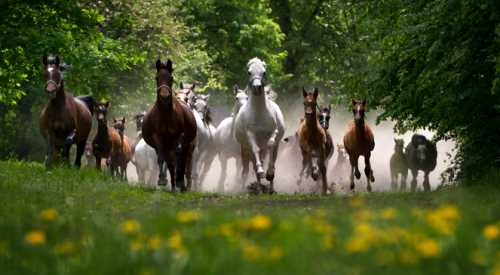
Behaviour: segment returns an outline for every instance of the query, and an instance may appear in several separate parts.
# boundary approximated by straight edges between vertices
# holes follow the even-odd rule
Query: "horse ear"
[[[317,89],[315,86],[313,93],[314,98],[317,98],[319,93],[318,87]]]
[[[181,81],[179,85],[180,89],[184,89],[183,86],[183,82]]]
[[[48,59],[47,55],[44,55],[42,59],[42,61],[45,67],[48,65]]]
[[[59,56],[56,56],[55,61],[55,65],[59,66],[60,64],[60,60]]]
[[[123,123],[125,124],[126,123],[126,119],[124,115],[122,118]]]
[[[233,94],[236,95],[237,95],[239,88],[239,87],[237,84],[233,86]]]
[[[328,103],[328,109],[330,113],[332,106],[331,102],[329,105]]]
[[[114,116],[113,118],[113,123],[116,123],[117,121],[117,120]]]
[[[302,89],[303,97],[306,97],[307,96],[307,92],[305,88],[303,86]]]
[[[108,108],[109,108],[110,104],[110,102],[108,101],[105,102],[105,107]]]
[[[196,84],[194,83],[193,82],[191,89],[192,90],[194,91],[195,87],[196,89]]]
[[[365,106],[367,101],[368,100],[364,99],[362,101],[362,105]]]
[[[156,62],[156,67],[157,71],[159,71],[161,67],[161,60],[158,58]]]
[[[171,74],[173,71],[173,65],[171,60],[169,58],[167,61],[166,67],[167,65],[167,69]]]
[[[356,105],[357,103],[358,102],[354,99],[352,99],[352,105]]]

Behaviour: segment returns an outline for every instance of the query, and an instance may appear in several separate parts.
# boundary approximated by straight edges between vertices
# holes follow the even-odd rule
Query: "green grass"
[[[500,190],[491,186],[495,184],[425,193],[382,193],[321,197],[312,195],[232,196],[193,193],[172,195],[167,192],[129,186],[92,170],[55,169],[47,172],[41,164],[8,161],[0,163],[0,274],[491,274],[496,270],[500,273],[500,236],[495,237],[495,230],[500,230]],[[490,239],[484,235],[484,227],[490,224]]]

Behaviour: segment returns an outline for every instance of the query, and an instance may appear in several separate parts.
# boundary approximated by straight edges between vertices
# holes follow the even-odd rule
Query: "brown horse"
[[[109,102],[101,102],[96,104],[96,108],[95,111],[98,124],[98,128],[92,144],[92,150],[96,160],[96,168],[100,170],[103,163],[102,160],[106,160],[106,164],[110,170],[111,175],[115,175],[116,169],[117,171],[117,166],[112,163],[111,158],[121,146],[121,139],[119,134],[117,130],[111,127],[107,127],[107,113],[109,106]]]
[[[157,74],[156,75],[156,87],[157,98],[155,103],[152,108],[148,111],[144,118],[142,130],[144,141],[154,148],[158,157],[159,173],[158,185],[166,185],[166,169],[168,168],[171,180],[172,192],[174,192],[177,185],[183,192],[191,187],[191,166],[192,154],[194,147],[194,142],[197,132],[197,127],[193,114],[187,105],[179,101],[174,95],[172,90],[173,78],[172,73],[173,71],[171,59],[163,63],[159,58],[156,63]],[[184,183],[185,175],[187,179],[187,189]]]
[[[116,172],[121,179],[127,180],[126,170],[128,163],[132,158],[132,150],[131,143],[127,136],[124,135],[126,119],[124,117],[120,119],[113,118],[113,128],[118,132],[120,139],[119,143],[113,143],[113,148],[112,148],[110,161],[112,169]]]
[[[354,190],[355,186],[354,181],[354,174],[358,180],[361,176],[358,167],[358,160],[359,156],[364,156],[365,164],[365,174],[367,178],[367,190],[371,193],[371,188],[370,181],[374,182],[373,170],[371,168],[370,159],[371,151],[373,151],[375,145],[373,133],[369,126],[365,124],[365,112],[366,100],[353,100],[352,101],[354,121],[350,122],[348,126],[347,132],[344,136],[343,143],[344,141],[344,147],[349,157],[351,166],[350,185],[350,189]]]
[[[50,168],[55,158],[61,150],[65,164],[69,164],[69,155],[72,144],[76,143],[77,147],[75,166],[81,167],[81,158],[85,149],[87,139],[91,129],[92,122],[93,102],[93,98],[89,96],[74,97],[72,94],[65,91],[62,71],[64,67],[60,62],[59,56],[51,57],[44,56],[43,59],[45,82],[45,91],[52,97],[42,111],[40,117],[40,127],[41,133],[47,142],[47,148],[46,167]]]
[[[300,182],[307,167],[311,170],[310,175],[316,182],[321,174],[322,188],[322,194],[326,194],[328,186],[327,181],[326,169],[329,159],[333,152],[333,144],[332,139],[327,130],[328,127],[321,127],[316,111],[317,106],[318,89],[314,88],[313,92],[307,91],[303,88],[304,108],[305,118],[301,120],[297,133],[302,155],[302,169],[300,175]]]

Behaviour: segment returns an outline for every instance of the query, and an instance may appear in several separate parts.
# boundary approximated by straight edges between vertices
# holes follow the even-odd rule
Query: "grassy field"
[[[232,196],[193,193],[172,195],[166,192],[128,186],[91,170],[56,169],[48,172],[39,164],[10,161],[0,163],[0,274],[263,274],[500,274],[500,189],[481,186],[425,193],[382,193],[321,197],[312,195]]]

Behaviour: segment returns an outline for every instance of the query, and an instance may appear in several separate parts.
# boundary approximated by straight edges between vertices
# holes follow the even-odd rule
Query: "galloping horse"
[[[371,188],[370,181],[374,182],[373,170],[371,169],[370,156],[375,146],[374,137],[371,129],[365,122],[365,112],[366,100],[352,100],[354,121],[350,122],[346,133],[343,140],[345,149],[349,157],[351,166],[350,185],[350,189],[354,190],[355,186],[354,181],[354,174],[358,180],[361,176],[358,167],[358,160],[359,156],[364,156],[365,163],[365,167],[364,171],[367,178],[367,188],[368,192],[371,192]]]
[[[408,165],[406,157],[403,151],[404,147],[404,139],[394,139],[395,145],[394,152],[390,159],[391,184],[392,190],[397,190],[397,185],[399,175],[401,175],[401,179],[400,190],[403,191],[406,189],[406,182],[408,171]]]
[[[194,142],[197,132],[196,122],[193,114],[187,105],[180,102],[174,95],[172,89],[173,80],[172,71],[173,73],[172,61],[162,62],[159,58],[156,63],[156,87],[157,98],[155,103],[145,116],[142,129],[143,137],[147,144],[154,148],[158,157],[159,173],[158,185],[166,185],[166,169],[168,168],[171,180],[172,192],[174,192],[177,185],[181,191],[185,191],[191,187],[191,165]],[[184,176],[186,176],[187,182],[187,188],[184,182]]]
[[[128,163],[132,158],[132,149],[131,144],[127,136],[124,135],[126,119],[124,117],[120,119],[113,118],[113,127],[118,133],[120,138],[120,142],[117,148],[112,148],[111,159],[110,157],[111,162],[112,172],[114,170],[122,180],[127,180],[127,176],[126,171]],[[115,146],[115,144],[112,145]]]
[[[133,153],[132,163],[135,165],[139,183],[155,184],[158,178],[158,170],[157,156],[155,150],[150,146],[146,143],[142,137],[142,128],[145,112],[141,112],[134,116],[136,123],[137,134],[136,135],[136,142],[133,148],[134,154]]]
[[[316,112],[317,104],[318,90],[316,87],[312,92],[306,91],[303,87],[304,107],[305,118],[301,120],[297,134],[302,156],[302,169],[300,173],[300,182],[307,168],[311,169],[310,175],[316,182],[321,175],[322,187],[322,194],[326,194],[328,186],[326,169],[329,159],[333,153],[333,144],[332,139],[328,132],[329,108],[326,109],[325,118],[321,119],[323,123],[321,125]]]
[[[47,155],[45,164],[47,168],[51,167],[55,157],[61,150],[65,163],[69,164],[69,155],[72,144],[76,143],[77,147],[76,159],[74,164],[77,168],[81,166],[81,158],[85,149],[87,139],[91,129],[92,121],[93,105],[94,99],[90,96],[85,96],[75,97],[70,93],[66,92],[64,86],[63,72],[64,67],[60,62],[59,56],[51,57],[43,56],[44,74],[46,82],[45,87],[45,91],[52,96],[55,94],[49,101],[41,112],[39,124],[41,133],[47,142]]]
[[[424,191],[430,191],[431,189],[429,181],[429,176],[430,172],[434,170],[436,166],[437,162],[437,153],[436,144],[428,140],[425,136],[417,134],[413,134],[411,141],[407,146],[405,152],[406,158],[408,162],[408,167],[412,173],[411,190],[412,192],[416,191],[418,171],[421,170],[424,172],[424,179],[423,183]]]
[[[218,157],[221,164],[221,174],[218,183],[218,192],[224,192],[224,185],[227,174],[227,161],[231,158],[235,158],[236,162],[236,171],[241,171],[241,148],[234,135],[234,117],[242,106],[248,102],[248,96],[245,91],[240,89],[237,84],[233,87],[234,101],[233,110],[231,116],[223,119],[216,129],[214,140],[218,154]]]
[[[249,99],[247,103],[241,107],[236,117],[234,126],[235,136],[241,147],[241,153],[243,168],[242,174],[244,185],[248,176],[250,159],[252,160],[257,178],[257,187],[262,190],[261,179],[265,177],[270,182],[269,189],[270,194],[274,192],[274,187],[275,165],[279,144],[284,134],[285,125],[283,116],[281,111],[277,104],[267,98],[264,92],[264,85],[266,70],[265,63],[258,58],[253,58],[247,63],[249,81],[247,89],[249,93]],[[267,172],[264,171],[263,164],[263,160],[269,151],[271,151]]]

